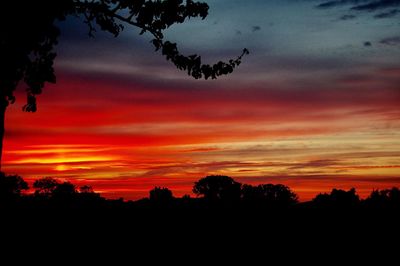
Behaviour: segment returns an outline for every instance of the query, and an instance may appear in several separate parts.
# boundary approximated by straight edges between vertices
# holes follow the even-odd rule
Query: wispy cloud
[[[347,14],[348,15],[344,15],[340,17],[340,20],[351,20],[356,18],[356,16],[355,15],[351,15]]]
[[[381,40],[380,39],[380,43],[385,45],[394,46],[400,45],[400,36],[394,36],[392,37],[385,38]]]
[[[353,7],[352,5],[352,9],[362,11],[369,11],[369,12],[387,8],[389,7],[400,6],[400,1],[396,0],[371,0],[367,1],[362,1],[367,3],[359,3],[360,1],[351,1],[356,3]]]
[[[335,0],[333,1],[326,1],[317,5],[318,8],[331,8],[346,5],[351,7],[349,8],[353,10],[364,11],[373,11],[390,7],[396,6],[400,6],[400,2],[397,0],[343,0]]]
[[[374,16],[374,17],[379,19],[386,18],[391,18],[395,16],[400,13],[400,11],[398,9],[394,9],[392,10],[391,10],[387,12],[380,13]]]
[[[335,8],[339,7],[344,6],[348,7],[350,11],[361,12],[381,12],[374,15],[374,18],[380,19],[383,18],[389,18],[393,17],[399,13],[398,9],[394,9],[387,11],[383,11],[389,8],[398,7],[400,6],[400,2],[397,0],[338,0],[332,1],[325,1],[317,5],[317,8],[324,9]],[[348,15],[344,15],[340,18],[344,20],[354,19],[356,17],[353,13]]]

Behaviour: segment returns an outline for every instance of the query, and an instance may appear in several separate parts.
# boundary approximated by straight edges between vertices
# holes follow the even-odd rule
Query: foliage
[[[241,193],[241,184],[233,180],[231,177],[218,175],[212,175],[201,179],[194,184],[193,191],[197,196],[202,196],[206,199],[211,201],[226,200],[230,201],[233,200],[239,200]]]
[[[167,188],[161,187],[156,187],[151,190],[150,189],[149,196],[150,200],[154,202],[168,202],[172,200],[174,198],[173,195],[172,191]]]
[[[376,207],[390,207],[399,206],[400,208],[400,189],[396,187],[394,187],[390,189],[378,190],[374,190],[365,201],[365,202],[367,206]]]
[[[242,198],[246,201],[253,204],[257,202],[270,205],[292,205],[298,202],[298,197],[295,193],[290,190],[290,188],[281,184],[273,185],[275,184],[262,184],[257,186],[247,185],[243,185],[242,190]]]
[[[59,184],[58,184],[52,192],[52,196],[56,198],[70,198],[77,194],[76,186],[69,182],[64,182]]]
[[[330,194],[325,193],[321,193],[316,196],[312,201],[318,206],[327,207],[353,207],[357,205],[360,201],[359,197],[356,193],[356,190],[353,188],[348,191],[347,191],[340,189],[333,189]]]
[[[33,185],[34,194],[24,193],[29,187],[22,177],[15,175],[6,175],[0,171],[0,203],[5,203],[0,205],[0,209],[5,206],[14,207],[18,206],[54,208],[75,208],[80,209],[91,208],[96,209],[105,207],[117,210],[134,207],[146,207],[142,210],[154,207],[198,211],[211,208],[215,210],[226,207],[239,213],[244,210],[261,210],[266,207],[273,213],[280,210],[287,210],[287,206],[292,210],[302,210],[306,209],[313,210],[329,210],[336,214],[335,209],[340,210],[381,210],[385,209],[397,214],[400,207],[400,189],[396,187],[382,190],[374,190],[365,200],[360,200],[354,188],[348,190],[334,189],[329,193],[320,193],[311,202],[298,202],[298,196],[288,187],[281,184],[266,184],[254,185],[242,184],[227,176],[214,175],[205,177],[194,183],[193,191],[196,195],[202,197],[192,198],[189,194],[177,199],[169,188],[161,187],[156,187],[149,191],[149,198],[133,201],[125,201],[121,198],[117,200],[105,199],[95,192],[91,186],[85,185],[77,189],[75,185],[70,182],[48,177],[36,180]]]
[[[17,175],[6,175],[2,172],[0,172],[0,199],[9,199],[21,196],[22,191],[30,189],[27,183],[25,182],[23,178]]]
[[[51,177],[47,177],[40,179],[36,180],[33,184],[33,188],[35,188],[35,195],[48,197],[52,195],[54,191],[60,184],[61,183],[57,180]]]
[[[88,185],[83,185],[85,186],[81,186],[79,189],[79,192],[83,194],[90,194],[95,193],[92,187]]]

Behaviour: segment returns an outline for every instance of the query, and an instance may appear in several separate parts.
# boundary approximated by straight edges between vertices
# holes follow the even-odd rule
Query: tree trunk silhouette
[[[5,128],[5,124],[4,126],[5,120],[5,114],[8,103],[6,100],[2,99],[0,101],[0,171],[1,173],[2,159],[3,147],[3,143]]]

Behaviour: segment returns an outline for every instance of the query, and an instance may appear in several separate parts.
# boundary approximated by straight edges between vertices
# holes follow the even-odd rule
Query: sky
[[[109,198],[139,199],[146,196],[154,186],[169,187],[177,197],[190,193],[195,181],[208,175],[227,175],[242,183],[255,184],[266,183],[285,184],[299,194],[301,200],[309,200],[320,192],[327,192],[334,188],[348,189],[354,186],[362,197],[368,195],[372,190],[400,186],[400,1],[386,0],[342,0],[338,1],[304,0],[207,0],[210,7],[209,15],[205,20],[193,19],[184,24],[174,26],[166,32],[166,38],[175,42],[184,54],[200,53],[204,61],[210,63],[237,57],[245,47],[251,52],[233,74],[209,81],[194,80],[165,60],[150,44],[151,36],[138,34],[138,29],[128,28],[117,38],[98,31],[93,39],[88,37],[88,30],[80,18],[70,18],[58,24],[62,31],[56,62],[57,84],[45,86],[43,94],[38,97],[38,113],[21,112],[25,99],[23,87],[17,92],[17,102],[7,109],[3,165],[3,172],[19,174],[29,181],[49,175],[76,183],[92,185],[94,190]]]

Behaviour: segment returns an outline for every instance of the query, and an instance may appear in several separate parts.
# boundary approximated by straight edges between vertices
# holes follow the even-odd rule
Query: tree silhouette
[[[333,189],[330,194],[325,193],[321,193],[316,196],[312,201],[316,206],[325,207],[331,207],[346,208],[353,207],[358,205],[360,201],[359,197],[356,193],[356,189],[352,188],[348,191],[347,191],[339,189]]]
[[[23,178],[17,175],[6,175],[2,172],[0,172],[0,201],[5,201],[12,200],[16,198],[21,196],[21,192],[24,190],[28,190],[29,188],[28,184],[25,182]]]
[[[256,186],[249,185],[245,184],[242,188],[242,197],[245,202],[255,205],[259,204],[273,206],[288,206],[296,204],[298,201],[298,197],[295,193],[291,191],[289,187],[281,184],[273,185],[275,184],[263,184]]]
[[[158,203],[167,203],[172,201],[174,197],[173,198],[173,194],[171,190],[167,188],[155,187],[149,193],[149,195],[150,201]]]
[[[97,194],[93,193],[82,193],[82,197],[78,192],[75,185],[70,182],[66,181],[67,182],[60,182],[59,180],[49,177],[45,178],[39,179],[34,182],[33,186],[35,189],[34,195],[39,199],[52,202],[63,205],[64,204],[71,204],[74,200],[76,204],[80,200],[86,200],[89,198],[97,198]],[[93,194],[93,196],[88,196],[88,194]]]
[[[380,190],[373,190],[367,199],[361,201],[354,188],[348,190],[334,189],[329,193],[320,193],[310,202],[299,203],[297,195],[287,186],[280,184],[261,184],[256,186],[238,183],[232,177],[215,175],[205,177],[194,183],[193,192],[202,198],[192,198],[188,195],[178,198],[174,197],[170,189],[162,187],[156,187],[149,191],[149,197],[135,201],[126,201],[122,198],[117,200],[107,199],[94,192],[92,187],[87,185],[81,186],[78,191],[76,186],[70,182],[65,182],[49,177],[42,178],[35,181],[33,185],[35,189],[34,195],[22,191],[30,189],[22,177],[15,175],[6,175],[0,171],[0,212],[19,208],[23,211],[55,210],[54,208],[77,211],[81,214],[91,210],[104,212],[111,211],[124,212],[149,210],[168,211],[168,215],[177,215],[182,210],[189,211],[188,214],[200,213],[200,214],[213,215],[217,212],[206,213],[214,206],[218,207],[218,212],[226,208],[233,214],[243,214],[243,210],[249,210],[248,214],[255,213],[263,215],[276,214],[275,210],[291,211],[295,214],[304,210],[306,214],[317,215],[330,213],[338,214],[337,210],[344,210],[346,214],[354,213],[356,215],[366,213],[372,209],[374,216],[382,211],[388,214],[398,214],[400,207],[400,189],[396,187]],[[274,207],[269,209],[262,209],[258,207]],[[311,208],[312,212],[307,212]]]
[[[35,187],[35,192],[34,192],[36,196],[49,197],[53,194],[54,191],[60,183],[59,182],[59,181],[53,178],[49,177],[44,177],[46,178],[39,179],[34,182],[33,187],[34,189]]]
[[[83,206],[90,206],[97,207],[102,204],[105,199],[101,197],[101,195],[100,194],[95,192],[92,187],[88,185],[84,185],[79,188],[79,193],[74,195],[76,197],[75,198],[79,199],[79,203]]]
[[[365,201],[365,204],[369,207],[375,207],[373,208],[380,207],[378,208],[387,207],[395,207],[399,208],[400,206],[400,189],[396,187],[391,188],[393,189],[375,190],[373,190],[369,196]]]
[[[241,183],[234,181],[231,177],[218,175],[212,175],[201,179],[194,184],[193,191],[197,196],[202,196],[206,199],[213,202],[218,201],[235,201],[240,200],[241,192]]]
[[[72,197],[76,195],[77,193],[76,186],[69,182],[62,182],[64,183],[57,184],[55,188],[52,190],[51,195],[53,198],[61,200],[67,200]]]
[[[79,189],[79,193],[84,194],[90,194],[95,193],[92,187],[88,185],[83,185],[85,186],[81,186]]]
[[[93,36],[97,29],[108,32],[117,37],[125,26],[132,26],[141,29],[141,35],[147,32],[152,35],[152,43],[157,51],[161,51],[162,55],[179,69],[185,71],[194,78],[214,78],[231,73],[241,62],[242,57],[249,52],[245,48],[242,54],[235,59],[230,60],[226,63],[221,61],[213,65],[203,64],[200,56],[195,54],[187,56],[182,55],[179,51],[176,44],[165,40],[163,32],[174,24],[182,23],[189,18],[198,17],[206,19],[209,7],[206,3],[196,2],[189,0],[184,4],[182,0],[167,0],[161,1],[139,0],[100,0],[96,1],[76,0],[60,0],[54,1],[38,0],[34,1],[12,0],[2,4],[0,12],[0,56],[1,60],[0,65],[0,168],[1,166],[2,148],[4,133],[4,119],[7,106],[15,102],[14,92],[21,81],[27,86],[27,101],[22,110],[34,113],[37,109],[35,96],[40,94],[46,82],[55,83],[56,78],[53,66],[56,55],[54,49],[57,44],[60,31],[54,23],[58,20],[63,20],[69,15],[83,17],[85,22],[88,26],[89,35]],[[13,14],[12,22],[8,14]]]

